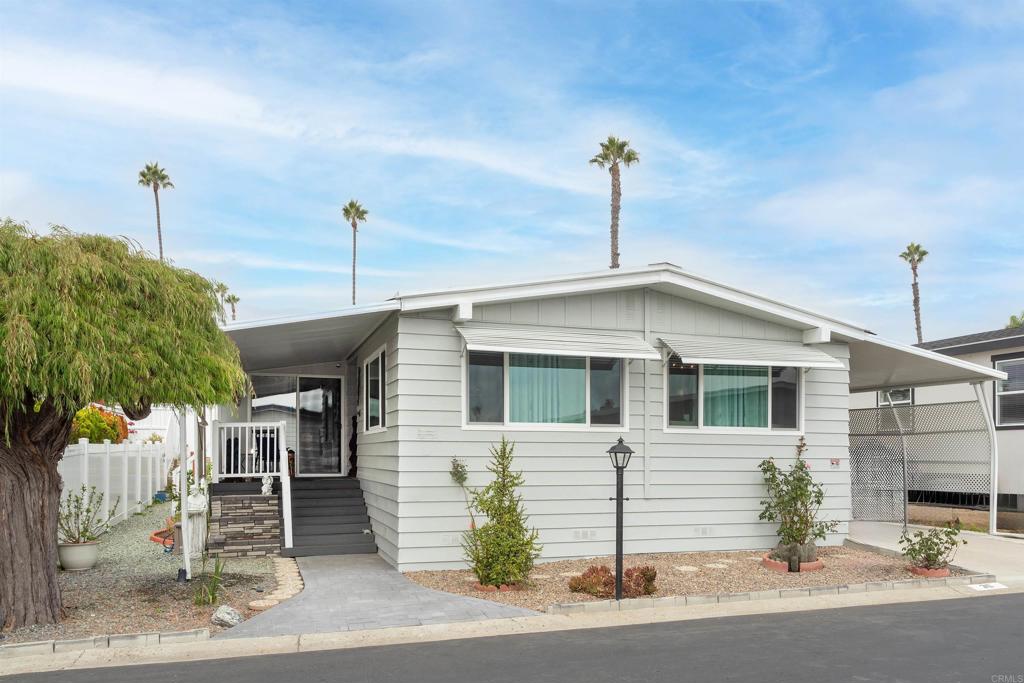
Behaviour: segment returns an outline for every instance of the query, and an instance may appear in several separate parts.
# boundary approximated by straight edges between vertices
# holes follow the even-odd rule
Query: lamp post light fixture
[[[615,579],[615,599],[618,601],[622,599],[623,556],[623,501],[630,499],[624,497],[624,471],[629,464],[630,458],[634,451],[620,438],[607,452],[616,473],[616,495],[614,499],[616,503],[616,556]]]

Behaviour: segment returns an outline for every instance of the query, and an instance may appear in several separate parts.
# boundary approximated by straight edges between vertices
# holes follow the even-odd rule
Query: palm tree
[[[639,161],[638,153],[629,146],[629,140],[621,140],[613,136],[609,136],[606,142],[600,142],[601,151],[588,162],[603,169],[608,168],[611,178],[611,223],[610,227],[611,249],[611,269],[617,269],[619,265],[619,220],[621,204],[621,194],[620,165],[627,167]]]
[[[352,229],[352,304],[356,305],[356,242],[357,226],[358,222],[366,222],[368,211],[362,207],[360,203],[352,198],[342,209],[343,217],[350,222]]]
[[[240,299],[238,296],[232,293],[227,295],[224,300],[231,308],[231,315],[232,321],[236,321],[236,305],[239,303]]]
[[[1024,310],[1022,310],[1020,315],[1011,315],[1008,324],[1006,325],[1006,329],[1020,328],[1024,328]]]
[[[159,189],[173,189],[174,186],[164,168],[159,167],[158,162],[146,164],[143,170],[139,172],[138,185],[146,187],[152,187],[154,194],[158,236],[159,256],[161,261],[163,261],[163,252],[160,210],[159,193]]]
[[[928,251],[919,244],[910,242],[905,251],[898,256],[909,264],[912,272],[912,281],[913,303],[915,318],[917,340],[918,344],[923,343],[921,320],[920,301],[918,278],[918,268],[928,254]]]

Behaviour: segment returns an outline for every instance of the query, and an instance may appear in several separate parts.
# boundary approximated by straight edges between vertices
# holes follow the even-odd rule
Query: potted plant
[[[95,565],[98,557],[97,537],[109,527],[109,521],[116,515],[119,499],[115,500],[106,518],[101,519],[103,495],[93,486],[88,488],[83,485],[80,492],[69,492],[61,503],[58,516],[58,555],[61,566],[68,571],[80,571],[90,569]]]
[[[823,568],[823,564],[817,557],[815,542],[837,527],[838,521],[819,521],[817,516],[824,499],[824,491],[821,485],[813,480],[803,455],[807,448],[804,438],[800,437],[796,447],[796,459],[788,472],[781,470],[772,459],[763,460],[759,465],[767,490],[767,497],[761,501],[763,509],[758,519],[779,523],[778,531],[779,542],[775,549],[765,555],[762,564],[766,567],[780,572],[795,571],[813,571]]]
[[[901,537],[900,542],[903,554],[911,563],[909,569],[914,574],[927,577],[948,577],[950,573],[949,564],[952,560],[958,547],[967,544],[966,540],[960,538],[961,526],[959,520],[948,527],[930,529],[926,531],[915,531],[912,536],[905,530]]]

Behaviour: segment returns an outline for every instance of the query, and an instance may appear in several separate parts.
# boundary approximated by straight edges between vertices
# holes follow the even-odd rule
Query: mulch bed
[[[101,539],[99,563],[93,569],[81,572],[59,572],[65,616],[59,624],[27,627],[0,634],[0,644],[41,640],[63,640],[99,635],[210,628],[211,634],[224,630],[210,622],[215,606],[195,606],[193,600],[202,566],[198,558],[192,562],[193,580],[187,584],[176,584],[177,568],[181,566],[181,557],[165,554],[160,545],[148,540],[151,532],[161,527],[170,505],[162,503],[119,524]],[[232,606],[247,618],[255,613],[247,609],[247,603],[274,590],[276,583],[270,558],[232,558],[226,560],[222,587],[218,603]],[[207,572],[213,572],[212,558],[207,565]]]
[[[782,574],[762,567],[760,561],[766,551],[667,553],[626,555],[624,568],[648,564],[658,569],[656,597],[824,586],[917,578],[907,568],[907,562],[900,558],[847,547],[819,548],[819,557],[826,565],[821,571]],[[535,567],[525,590],[509,592],[480,592],[474,588],[475,578],[470,570],[417,571],[405,573],[409,579],[431,589],[475,597],[541,611],[556,603],[591,601],[601,599],[586,594],[569,592],[568,583],[570,576],[581,574],[588,566],[604,564],[614,568],[614,556],[568,560],[539,564]]]

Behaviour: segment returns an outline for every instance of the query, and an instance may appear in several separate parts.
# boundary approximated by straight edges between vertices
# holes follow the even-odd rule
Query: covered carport
[[[850,344],[850,393],[869,392],[954,384],[970,384],[974,391],[974,400],[920,405],[894,405],[890,395],[875,408],[851,409],[850,416],[851,509],[853,519],[907,523],[909,490],[931,490],[985,494],[989,502],[989,531],[996,534],[997,516],[998,449],[993,418],[982,393],[984,382],[1006,378],[1000,371],[934,352],[885,340],[869,334],[864,336],[840,338]]]

